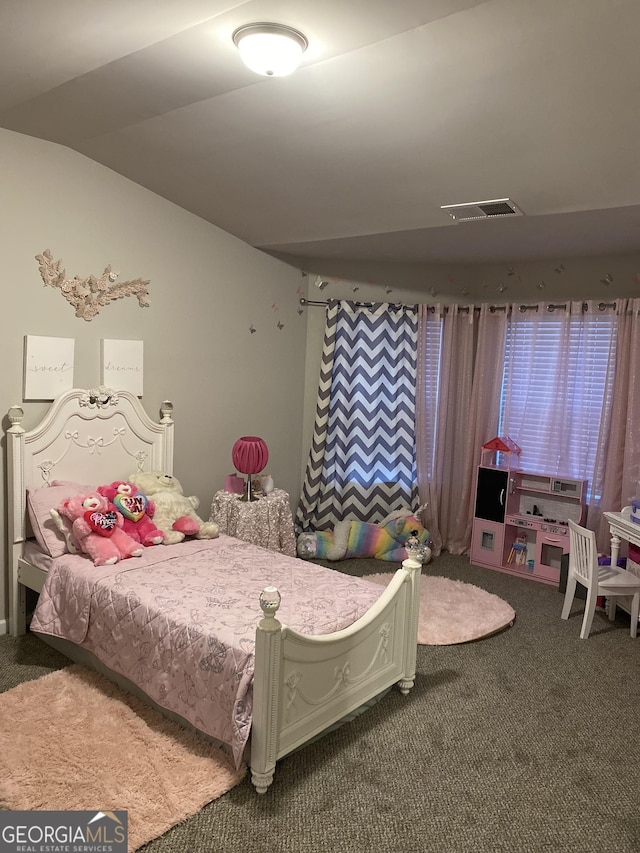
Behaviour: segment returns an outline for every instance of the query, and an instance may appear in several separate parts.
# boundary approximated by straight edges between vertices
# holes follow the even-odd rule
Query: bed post
[[[172,415],[174,407],[171,401],[166,400],[162,402],[160,410],[161,414],[161,418],[160,423],[164,429],[162,470],[169,474],[173,475],[174,426]]]
[[[415,681],[417,649],[417,639],[420,598],[420,584],[422,563],[414,557],[409,557],[403,561],[402,568],[406,570],[410,577],[410,599],[409,606],[410,610],[409,617],[406,622],[406,635],[403,678],[397,683],[402,694],[406,695],[413,686]]]
[[[18,560],[25,537],[26,492],[25,488],[23,462],[24,437],[25,431],[22,425],[24,411],[20,406],[14,405],[9,409],[8,416],[11,425],[7,432],[7,499],[8,503],[7,558],[9,575],[8,592],[9,616],[9,631],[15,636],[26,634],[26,588],[18,581]]]
[[[256,629],[254,686],[253,691],[253,716],[251,738],[251,760],[252,782],[259,794],[265,793],[273,779],[277,756],[281,695],[280,681],[282,646],[282,625],[275,617],[281,600],[280,594],[275,587],[266,587],[260,595],[259,600],[264,616]]]

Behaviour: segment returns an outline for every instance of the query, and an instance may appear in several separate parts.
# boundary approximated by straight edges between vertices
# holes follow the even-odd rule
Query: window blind
[[[433,403],[427,409],[424,419],[424,439],[425,445],[428,449],[427,474],[430,478],[434,470],[434,457],[436,445],[437,429],[437,416],[440,394],[443,319],[440,314],[425,323],[423,327],[425,360],[422,366],[422,377],[424,385],[424,399]]]
[[[613,312],[596,315],[573,315],[563,312],[532,319],[513,316],[507,327],[504,370],[501,396],[500,433],[510,435],[522,447],[521,468],[588,479],[592,483],[602,412],[612,393],[612,373],[609,369],[611,354],[616,343],[616,318]]]

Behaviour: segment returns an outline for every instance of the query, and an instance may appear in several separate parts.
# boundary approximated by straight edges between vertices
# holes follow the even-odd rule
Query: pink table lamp
[[[255,436],[245,436],[238,439],[232,447],[232,461],[237,471],[247,475],[246,491],[241,500],[252,501],[251,476],[260,473],[266,466],[269,458],[267,445],[262,438]]]

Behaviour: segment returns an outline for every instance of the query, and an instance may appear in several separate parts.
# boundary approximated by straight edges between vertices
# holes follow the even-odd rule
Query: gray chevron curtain
[[[364,306],[348,301],[330,300],[327,305],[325,333],[313,440],[296,517],[297,532],[332,528],[338,520],[353,519],[377,523],[392,511],[403,507],[416,508],[418,503],[415,442],[416,365],[417,357],[417,306],[380,303]]]

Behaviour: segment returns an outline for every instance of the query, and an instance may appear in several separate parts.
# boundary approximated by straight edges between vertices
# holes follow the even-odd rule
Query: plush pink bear
[[[109,510],[108,499],[96,492],[72,497],[64,501],[58,508],[58,513],[68,519],[72,524],[71,533],[79,551],[87,554],[93,561],[96,566],[113,564],[129,556],[139,556],[145,551],[143,547],[124,532],[122,515],[118,512]]]
[[[155,510],[155,505],[137,486],[127,481],[115,481],[108,485],[99,486],[97,491],[109,500],[109,509],[121,513],[124,519],[123,529],[131,538],[145,546],[161,544],[164,538],[164,532],[158,529],[152,520]]]

